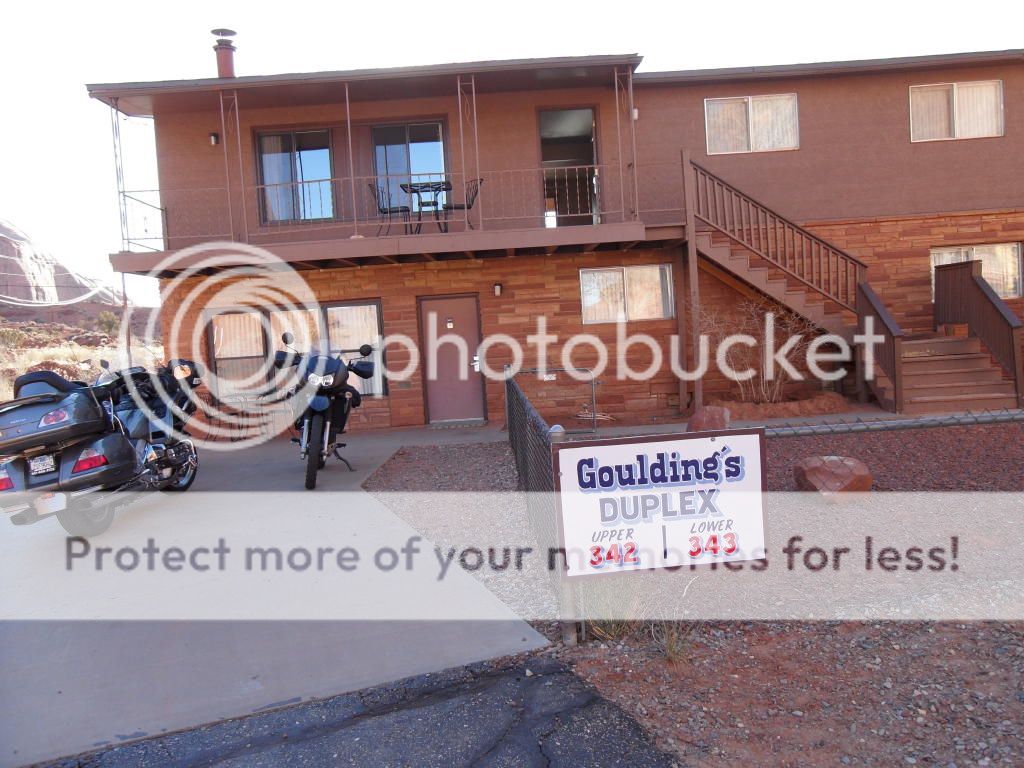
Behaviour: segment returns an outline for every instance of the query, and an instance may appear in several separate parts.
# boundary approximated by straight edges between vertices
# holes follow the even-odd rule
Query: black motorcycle
[[[361,396],[358,390],[347,383],[350,372],[364,379],[371,379],[375,372],[374,362],[363,359],[347,362],[340,357],[313,353],[303,354],[291,350],[275,352],[274,364],[277,369],[297,368],[297,383],[284,396],[291,401],[293,421],[301,436],[293,439],[300,445],[300,456],[306,463],[305,489],[315,489],[318,470],[324,467],[328,458],[333,455],[345,464],[351,472],[354,468],[339,452],[346,444],[337,442],[338,436],[344,433],[351,410],[361,406]],[[372,346],[363,344],[358,350],[364,359],[373,353]],[[287,332],[282,335],[283,344],[290,347],[295,337]]]
[[[104,372],[94,385],[68,380],[52,371],[38,371],[21,375],[14,381],[15,400],[0,404],[0,509],[11,514],[12,524],[25,526],[54,515],[71,535],[93,536],[105,531],[112,522],[120,497],[115,493],[128,490],[186,491],[193,483],[198,469],[198,452],[183,427],[196,408],[190,391],[200,383],[200,366],[189,360],[173,360],[151,372],[140,366],[112,372],[103,360]]]

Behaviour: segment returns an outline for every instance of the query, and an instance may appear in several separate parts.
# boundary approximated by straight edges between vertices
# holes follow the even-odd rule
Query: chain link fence
[[[1018,422],[1024,422],[1024,409],[1003,409],[951,414],[940,414],[915,417],[904,417],[900,416],[863,418],[823,417],[824,420],[779,423],[765,426],[766,436],[772,438],[864,433],[947,427],[976,426]]]

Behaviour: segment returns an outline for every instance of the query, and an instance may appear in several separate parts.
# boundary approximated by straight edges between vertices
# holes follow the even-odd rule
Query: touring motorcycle
[[[0,509],[10,514],[14,525],[26,525],[54,515],[69,534],[87,536],[99,535],[110,526],[120,499],[115,493],[130,490],[186,491],[194,481],[199,466],[197,450],[185,431],[185,424],[197,408],[190,392],[200,383],[201,369],[194,361],[174,359],[151,372],[140,366],[113,372],[106,361],[101,362],[104,372],[93,385],[69,380],[50,370],[21,374],[14,382],[14,400],[0,404]]]
[[[290,400],[294,425],[301,435],[292,440],[300,445],[300,458],[305,461],[305,489],[314,489],[317,481],[317,472],[324,467],[328,458],[333,455],[345,464],[351,472],[354,468],[339,452],[346,444],[337,442],[338,436],[344,433],[351,410],[361,406],[361,396],[358,390],[347,383],[350,371],[364,380],[373,378],[376,369],[372,361],[363,359],[346,362],[339,355],[335,357],[311,351],[305,355],[292,349],[275,352],[274,365],[279,371],[295,367],[298,375],[295,386],[285,393],[285,399]],[[365,343],[358,349],[362,358],[370,356],[374,349]],[[286,347],[290,347],[295,337],[286,331],[281,338]]]

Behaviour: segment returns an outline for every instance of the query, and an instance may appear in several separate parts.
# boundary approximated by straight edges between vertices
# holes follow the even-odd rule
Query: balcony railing
[[[264,184],[253,186],[133,191],[121,193],[125,250],[172,250],[215,239],[241,240],[258,244],[341,237],[411,236],[434,233],[543,228],[629,221],[637,218],[632,189],[618,166],[585,165],[487,171],[477,174],[456,173],[355,176],[301,182]]]

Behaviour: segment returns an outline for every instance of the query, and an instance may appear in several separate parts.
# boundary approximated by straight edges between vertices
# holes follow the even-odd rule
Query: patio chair
[[[379,214],[380,220],[377,236],[386,228],[389,233],[391,224],[396,216],[400,217],[403,223],[405,234],[409,234],[411,223],[411,207],[407,205],[391,205],[390,194],[386,188],[369,182],[368,186]]]
[[[472,222],[467,214],[472,209],[477,198],[483,181],[481,177],[467,182],[465,186],[465,203],[451,202],[446,202],[443,207],[446,224],[447,226],[447,220],[452,211],[467,211],[466,221],[470,229],[474,229]]]

